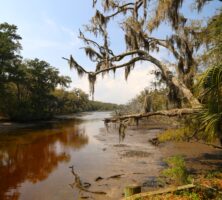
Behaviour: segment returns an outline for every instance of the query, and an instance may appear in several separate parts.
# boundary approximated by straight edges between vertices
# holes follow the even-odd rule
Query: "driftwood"
[[[199,110],[198,109],[190,108],[183,108],[181,109],[177,109],[165,110],[153,112],[143,113],[138,114],[126,115],[110,118],[105,118],[104,121],[107,125],[107,123],[111,123],[120,122],[127,119],[133,118],[137,120],[142,118],[160,115],[162,116],[166,116],[170,117],[179,116],[187,115],[195,113]]]
[[[74,184],[80,191],[83,191],[89,193],[97,194],[102,195],[106,195],[106,193],[102,191],[93,191],[86,189],[90,186],[92,185],[89,183],[85,183],[87,184],[82,183],[79,176],[78,175],[74,170],[74,166],[69,167],[71,168],[71,171],[75,178],[75,183],[71,185],[73,187]]]
[[[107,178],[108,179],[114,179],[119,178],[125,174],[116,174],[118,175],[113,175]]]
[[[124,200],[133,200],[138,198],[151,196],[156,195],[167,193],[173,192],[181,190],[190,189],[195,187],[195,185],[193,184],[187,184],[189,185],[185,185],[176,187],[171,187],[155,191],[147,192],[136,194],[126,198],[121,199]]]

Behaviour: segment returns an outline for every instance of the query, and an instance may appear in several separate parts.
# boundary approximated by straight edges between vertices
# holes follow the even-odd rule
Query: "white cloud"
[[[106,102],[121,103],[121,104],[125,103],[137,95],[141,91],[146,87],[149,86],[154,76],[150,74],[150,72],[153,68],[152,64],[147,63],[143,63],[141,64],[137,64],[134,69],[129,76],[127,81],[125,81],[123,70],[119,70],[117,73],[115,78],[113,78],[113,76],[112,71],[109,76],[105,75],[103,79],[100,75],[97,79],[95,87],[95,96],[94,94],[95,100],[97,100]],[[88,93],[89,89],[89,87],[87,77],[84,77],[80,79],[75,75],[73,78],[74,78],[73,82],[73,86],[81,89]]]

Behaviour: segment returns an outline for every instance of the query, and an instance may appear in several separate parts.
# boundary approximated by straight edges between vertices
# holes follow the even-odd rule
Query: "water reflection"
[[[47,178],[50,173],[57,168],[58,164],[62,162],[67,162],[70,160],[69,149],[78,150],[83,147],[88,143],[88,137],[85,133],[84,129],[80,129],[76,121],[71,120],[67,122],[61,122],[47,125],[47,129],[44,127],[33,130],[27,129],[20,130],[19,133],[12,132],[0,135],[0,199],[19,199],[19,194],[18,189],[20,185],[26,181],[34,183],[41,181]]]

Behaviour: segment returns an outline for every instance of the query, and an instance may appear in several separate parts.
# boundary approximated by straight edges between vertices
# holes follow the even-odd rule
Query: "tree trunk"
[[[146,60],[156,65],[161,71],[163,80],[165,80],[166,83],[169,87],[171,83],[172,84],[178,89],[181,94],[189,103],[192,108],[195,108],[200,107],[201,104],[200,103],[197,98],[196,99],[190,89],[186,87],[186,86],[183,82],[173,75],[171,71],[170,71],[166,65],[162,64],[159,60],[155,58],[150,55],[146,55]]]
[[[195,108],[200,107],[201,104],[200,103],[197,98],[195,98],[193,94],[190,90],[190,89],[187,88],[185,84],[180,81],[175,77],[172,77],[172,83],[178,88],[181,93],[187,100],[190,104],[192,108]]]

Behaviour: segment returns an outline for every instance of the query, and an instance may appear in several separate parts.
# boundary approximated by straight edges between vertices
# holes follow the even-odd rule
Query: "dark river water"
[[[11,130],[7,132],[0,131],[0,200],[11,199],[33,200],[66,199],[76,199],[76,190],[72,186],[74,178],[69,167],[74,165],[75,169],[84,177],[91,177],[105,168],[111,158],[105,162],[106,158],[102,152],[103,145],[101,141],[97,140],[94,136],[98,134],[104,126],[102,119],[109,116],[110,112],[95,112],[82,114],[75,119],[57,121],[35,126]]]
[[[0,124],[0,200],[76,200],[82,197],[92,200],[115,200],[121,198],[125,186],[134,184],[146,187],[153,187],[155,179],[163,168],[162,160],[167,157],[174,155],[185,155],[187,166],[197,171],[204,170],[208,170],[219,167],[221,170],[221,152],[203,144],[185,142],[169,143],[158,146],[151,145],[148,141],[159,133],[160,129],[154,129],[152,121],[142,124],[138,127],[134,126],[128,128],[124,142],[119,141],[118,129],[115,125],[106,129],[102,120],[110,115],[110,112],[94,112],[92,113],[85,113],[75,116],[66,116],[66,120],[57,120],[45,123],[39,123],[34,125],[26,124]],[[75,183],[77,182],[74,174],[78,175],[82,183],[90,183],[91,185],[87,192],[80,189]],[[107,193],[102,195],[91,192],[100,191]],[[119,178],[110,178],[115,176],[119,174]],[[74,173],[72,173],[72,166],[74,166]]]

